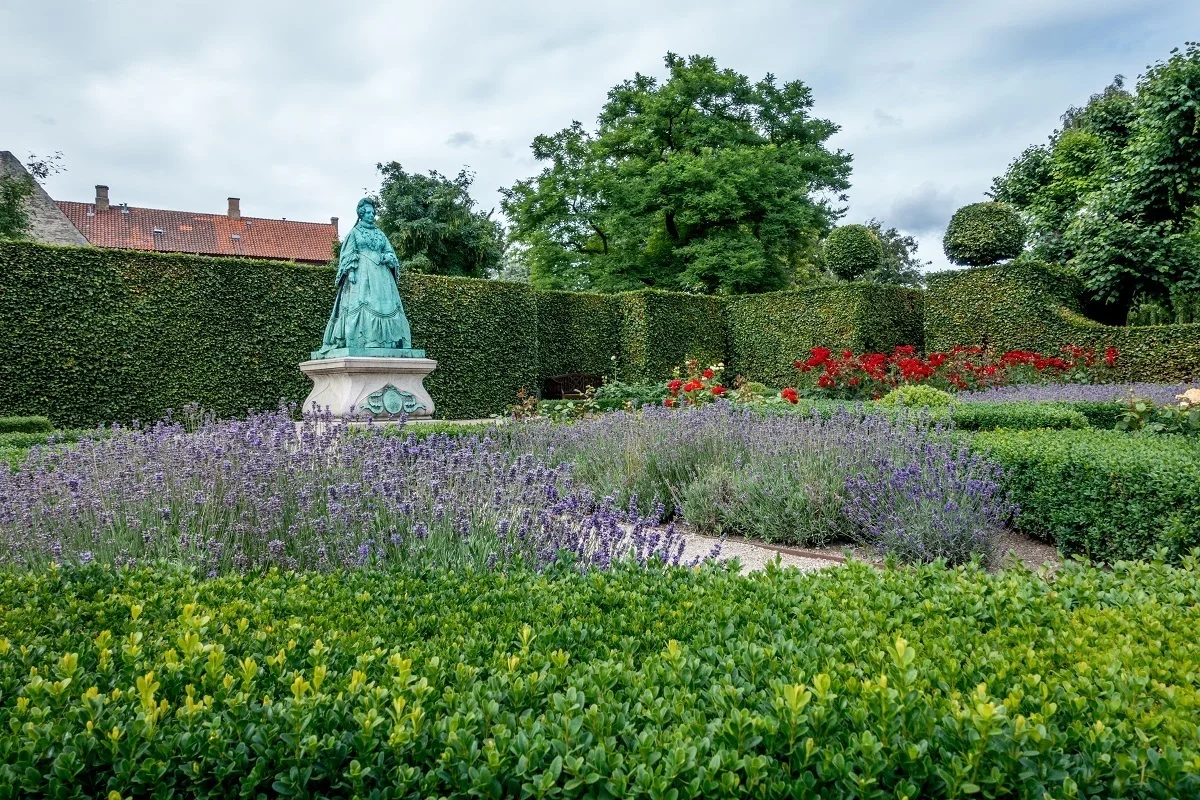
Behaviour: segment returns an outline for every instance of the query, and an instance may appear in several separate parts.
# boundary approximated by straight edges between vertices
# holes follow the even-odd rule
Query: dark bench
[[[583,373],[569,373],[547,377],[544,382],[542,395],[542,399],[579,399],[585,397],[588,387],[597,388],[603,383],[602,377]]]

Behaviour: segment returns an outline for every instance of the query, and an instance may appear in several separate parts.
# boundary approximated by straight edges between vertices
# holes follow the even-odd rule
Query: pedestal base
[[[336,418],[346,421],[384,420],[406,414],[413,419],[432,418],[435,404],[423,385],[423,379],[437,367],[437,361],[424,358],[382,357],[355,357],[351,356],[309,360],[298,366],[315,383],[302,408],[305,413],[328,410]]]

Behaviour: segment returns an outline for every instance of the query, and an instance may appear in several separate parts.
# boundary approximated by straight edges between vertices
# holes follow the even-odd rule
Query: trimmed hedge
[[[982,266],[1017,257],[1021,253],[1027,234],[1027,228],[1018,211],[1008,204],[997,202],[980,202],[961,207],[952,215],[944,235],[943,246],[947,258],[955,264],[977,266]]]
[[[550,376],[571,373],[582,373],[600,376],[615,376],[617,366],[612,359],[623,352],[622,338],[623,296],[560,291],[537,291],[536,295],[539,344],[538,382]]]
[[[120,797],[624,797],[895,798],[1196,797],[1200,792],[1197,697],[1200,573],[1193,557],[1182,570],[1159,564],[1124,564],[1113,572],[1067,564],[1050,583],[1024,569],[992,576],[969,568],[874,569],[861,563],[808,574],[774,568],[748,577],[717,569],[619,569],[612,573],[487,572],[268,574],[199,580],[173,569],[81,569],[0,576],[0,798]]]
[[[158,419],[168,410],[195,401],[225,417],[277,406],[281,399],[301,403],[312,385],[296,366],[318,347],[334,296],[333,269],[284,263],[91,248],[69,248],[20,243],[0,243],[0,409],[8,413],[44,414],[60,425],[79,426],[101,422]],[[406,274],[401,289],[417,342],[440,365],[427,382],[441,416],[477,417],[503,410],[521,386],[535,388],[537,363],[536,300],[527,285]]]
[[[0,434],[17,433],[48,433],[54,430],[53,423],[45,416],[25,416],[23,417],[0,417]]]
[[[622,311],[622,349],[619,356],[620,368],[618,378],[628,382],[668,378],[674,368],[693,358],[704,364],[728,361],[726,340],[727,316],[725,299],[719,297],[645,290],[619,295]]]
[[[997,266],[929,274],[925,319],[925,345],[929,351],[946,350],[960,344],[983,344],[1002,352],[1013,348],[1055,354],[1067,344],[1093,349],[1100,355],[1108,347],[1115,347],[1120,353],[1114,379],[1125,381],[1167,381],[1200,378],[1200,324],[1136,327],[1105,326],[1082,317],[1079,300],[1082,290],[1077,278],[1066,270],[1032,262],[1020,262]]]
[[[1148,557],[1161,547],[1177,555],[1200,545],[1200,441],[1194,437],[1141,435],[1095,429],[1054,431],[1001,431],[977,434],[972,446],[1000,461],[1009,473],[1006,482],[1021,510],[1017,523],[1020,530],[1051,539],[1066,551],[1105,561]]]
[[[950,413],[955,427],[962,430],[977,431],[1003,429],[1024,430],[1047,429],[1083,429],[1089,426],[1088,419],[1084,414],[1059,404],[1032,402],[973,402],[956,404]]]
[[[729,324],[729,375],[738,375],[772,386],[789,386],[795,382],[794,360],[807,356],[810,349],[817,346],[851,350],[889,352],[897,345],[912,344],[920,349],[923,345],[922,314],[922,293],[916,290],[870,284],[852,283],[773,293],[730,297],[727,301]]]
[[[478,418],[501,412],[512,403],[521,388],[538,392],[538,305],[533,290],[526,284],[434,276],[409,273],[402,278],[400,288],[417,347],[426,349],[427,357],[438,360],[438,367],[424,383],[434,401],[439,418]]]

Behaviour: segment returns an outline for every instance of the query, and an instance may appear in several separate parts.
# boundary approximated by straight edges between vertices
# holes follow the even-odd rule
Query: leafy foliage
[[[0,240],[26,238],[31,221],[27,208],[27,201],[34,191],[33,181],[25,176],[0,175]]]
[[[474,176],[462,169],[452,180],[433,170],[427,175],[405,172],[399,162],[377,165],[383,177],[379,195],[377,225],[388,235],[404,268],[417,272],[451,276],[485,278],[501,270],[504,253],[504,232],[499,222],[491,218],[491,212],[477,211],[469,191]]]
[[[1018,213],[1011,206],[995,202],[974,203],[960,208],[952,217],[945,232],[943,244],[947,258],[954,263],[962,265],[984,266],[1019,256],[1025,243],[1026,228]]]
[[[883,246],[874,232],[864,225],[846,225],[834,228],[824,241],[823,250],[824,261],[828,270],[842,280],[851,281],[858,280],[867,274],[878,270],[882,267],[884,256]]]
[[[779,85],[771,74],[756,83],[706,57],[666,55],[668,78],[663,81],[641,74],[611,89],[594,134],[577,122],[555,134],[538,136],[533,143],[534,157],[548,164],[539,175],[505,190],[503,207],[512,224],[514,258],[527,262],[533,283],[541,288],[619,291],[646,287],[725,294],[783,289],[808,270],[807,257],[838,215],[830,198],[847,189],[851,157],[824,147],[837,126],[810,116],[811,90],[798,80]]]
[[[1139,294],[1165,302],[1179,287],[1189,291],[1200,288],[1200,153],[1196,108],[1200,100],[1200,46],[1192,41],[1149,69],[1138,81],[1136,96],[1126,91],[1120,75],[1104,92],[1093,96],[1085,107],[1069,109],[1063,118],[1063,129],[1052,134],[1049,144],[1027,149],[993,185],[991,196],[1017,205],[1031,225],[1034,255],[1074,266],[1092,297],[1123,311]]]
[[[177,569],[61,570],[0,576],[0,734],[0,798],[143,796],[149,793],[221,800],[233,796],[391,797],[552,796],[861,797],[1190,797],[1198,793],[1196,692],[1199,575],[1194,557],[1182,568],[1129,562],[1109,571],[1067,563],[1052,583],[1021,569],[991,576],[973,568],[879,570],[860,564],[808,575],[774,568],[745,578],[723,570],[624,569],[611,574],[460,572],[229,576],[205,582]]]
[[[929,288],[925,297],[925,341],[927,350],[946,349],[965,342],[981,343],[999,352],[1014,349],[1053,353],[1066,342],[1101,354],[1111,347],[1120,352],[1110,379],[1126,381],[1175,381],[1200,377],[1200,324],[1126,328],[1098,324],[1078,313],[1083,289],[1078,278],[1060,267],[1021,260],[1002,266],[939,273],[928,276]]]
[[[983,432],[975,437],[971,447],[1003,462],[1007,473],[1006,482],[1022,511],[1016,523],[1020,529],[1049,538],[1066,551],[1106,561],[1145,557],[1162,547],[1177,555],[1200,545],[1200,438],[1176,436],[1136,436],[1118,431],[1077,430]]]
[[[1093,95],[1085,107],[1071,107],[1062,117],[1063,127],[1052,134],[1048,144],[1031,146],[1010,164],[1005,174],[995,179],[988,194],[994,199],[1018,207],[1029,226],[1032,255],[1036,258],[1057,263],[1067,263],[1075,254],[1065,237],[1068,228],[1091,194],[1106,185],[1120,161],[1121,151],[1128,141],[1134,116],[1134,97],[1124,87],[1124,79],[1118,75],[1104,92]]]
[[[918,243],[914,237],[901,234],[895,227],[884,229],[883,223],[873,218],[866,223],[866,227],[872,231],[880,241],[883,248],[883,261],[878,268],[863,275],[862,280],[872,283],[912,287],[920,287],[923,283],[923,271],[931,262],[923,261],[917,257]]]
[[[10,416],[8,417],[0,417],[0,434],[17,433],[48,433],[54,430],[51,420],[43,416],[28,416],[20,417]]]

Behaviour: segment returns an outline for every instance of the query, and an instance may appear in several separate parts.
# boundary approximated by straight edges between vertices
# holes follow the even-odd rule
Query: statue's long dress
[[[339,291],[323,339],[322,352],[338,348],[410,348],[411,334],[399,294],[394,269],[385,260],[385,254],[395,255],[383,233],[373,228],[362,231],[356,226],[344,241],[339,260]],[[351,267],[356,267],[356,282],[351,282],[347,273]]]

